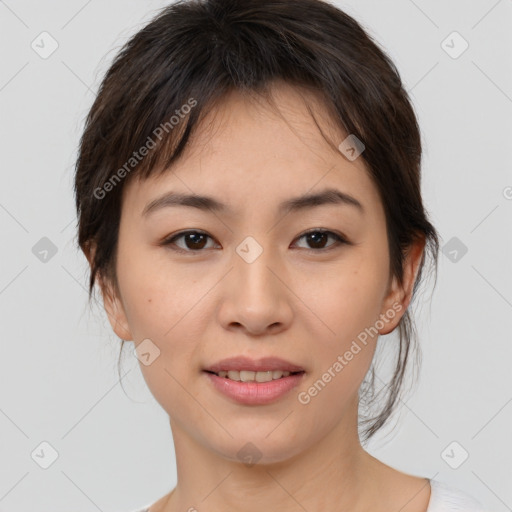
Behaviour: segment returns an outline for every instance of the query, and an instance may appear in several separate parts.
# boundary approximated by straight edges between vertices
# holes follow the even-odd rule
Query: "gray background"
[[[87,271],[85,257],[75,249],[75,218],[72,188],[73,165],[83,120],[109,62],[120,46],[166,2],[124,0],[10,1],[0,2],[0,135],[1,153],[0,226],[2,241],[0,256],[0,397],[0,511],[133,511],[156,500],[174,486],[176,479],[172,440],[166,416],[145,386],[130,343],[126,348],[121,385],[115,368],[120,344],[101,309],[87,307]],[[356,1],[336,3],[363,24],[393,58],[414,101],[424,139],[423,189],[426,205],[441,235],[446,254],[440,254],[439,279],[429,307],[431,283],[417,309],[423,358],[422,377],[415,393],[403,404],[398,427],[379,433],[368,448],[373,455],[404,472],[431,477],[468,491],[495,511],[512,510],[512,388],[511,381],[512,257],[512,175],[510,162],[512,97],[511,49],[512,0],[452,1],[397,0],[392,2]],[[45,30],[58,42],[58,49],[44,60],[31,46],[32,41],[50,50],[50,39],[40,40]],[[456,37],[443,41],[455,30],[470,44],[465,52],[453,59],[464,43]],[[40,464],[49,463],[53,448],[58,459],[45,470]],[[42,252],[48,244],[47,237],[58,252]],[[470,457],[461,464],[466,450]]]

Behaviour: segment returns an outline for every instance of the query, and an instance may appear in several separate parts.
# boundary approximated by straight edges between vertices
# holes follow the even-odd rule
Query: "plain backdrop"
[[[0,342],[0,511],[133,511],[156,500],[176,484],[174,453],[168,419],[146,387],[130,343],[125,352],[121,384],[116,369],[120,344],[99,307],[88,308],[86,259],[76,250],[74,198],[72,192],[73,169],[83,122],[104,72],[120,46],[167,2],[154,0],[66,0],[0,0],[0,139],[1,151],[0,222]],[[512,510],[512,381],[510,365],[512,358],[512,170],[510,156],[512,129],[512,1],[353,0],[335,2],[358,20],[392,57],[412,98],[422,130],[424,149],[422,188],[427,209],[442,238],[438,282],[429,305],[432,283],[418,300],[417,319],[424,362],[416,392],[403,403],[397,427],[380,432],[367,448],[374,456],[405,472],[437,479],[468,491],[496,512]]]

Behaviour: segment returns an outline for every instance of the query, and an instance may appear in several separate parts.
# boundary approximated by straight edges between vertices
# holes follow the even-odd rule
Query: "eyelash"
[[[342,236],[334,232],[322,229],[314,229],[300,235],[297,239],[297,241],[313,233],[319,233],[332,236],[337,242],[324,249],[303,249],[312,252],[326,252],[341,245],[352,245],[352,243]],[[189,234],[195,234],[204,235],[212,239],[207,233],[196,230],[191,230],[187,231],[184,231],[171,236],[163,240],[160,245],[167,246],[172,250],[181,253],[197,253],[204,252],[204,249],[194,250],[185,249],[174,247],[169,247],[177,240]]]

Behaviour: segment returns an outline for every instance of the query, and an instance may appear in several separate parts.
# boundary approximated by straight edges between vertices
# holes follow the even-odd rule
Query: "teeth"
[[[240,379],[242,382],[255,381],[256,379],[256,374],[257,372],[260,376],[263,372],[244,371],[240,371],[239,374]]]
[[[255,372],[254,376],[254,380],[257,382],[268,382],[272,380],[273,380],[273,372],[269,371],[265,372]],[[247,380],[249,379],[244,379]]]
[[[257,382],[268,382],[272,380],[276,380],[282,377],[288,377],[291,373],[288,371],[282,371],[278,370],[272,371],[260,371],[256,372],[252,371],[222,371],[218,372],[218,376],[225,378],[229,378],[230,380],[246,382],[256,381]]]

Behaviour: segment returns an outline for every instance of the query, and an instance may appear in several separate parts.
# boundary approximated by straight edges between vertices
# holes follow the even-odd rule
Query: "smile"
[[[304,372],[294,372],[278,370],[261,371],[235,370],[226,371],[212,372],[220,377],[229,379],[234,381],[249,382],[267,382],[287,377],[292,374],[302,373]]]

